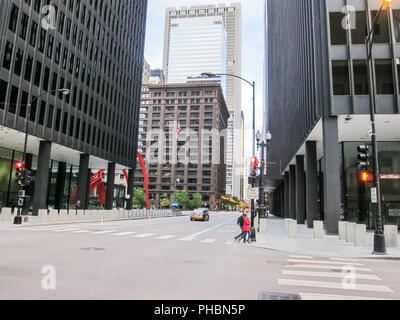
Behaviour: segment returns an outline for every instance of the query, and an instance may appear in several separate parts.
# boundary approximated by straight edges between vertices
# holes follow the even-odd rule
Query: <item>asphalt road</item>
[[[209,222],[191,222],[187,216],[181,217],[144,220],[34,227],[13,227],[0,231],[0,299],[108,299],[163,300],[257,300],[262,292],[300,294],[303,299],[330,299],[332,295],[351,298],[364,297],[395,299],[400,298],[399,261],[368,261],[321,260],[316,257],[297,257],[286,253],[258,248],[252,245],[233,243],[233,237],[239,231],[236,225],[237,214],[213,213]],[[345,288],[336,286],[343,283],[343,267],[353,268],[357,276],[356,287]]]

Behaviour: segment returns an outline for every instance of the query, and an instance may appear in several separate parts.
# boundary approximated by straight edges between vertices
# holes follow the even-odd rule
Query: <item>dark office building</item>
[[[346,7],[349,2],[344,0],[266,0],[267,94],[266,110],[268,122],[266,127],[271,131],[273,137],[268,154],[268,183],[273,191],[271,196],[272,210],[281,216],[294,218],[300,223],[307,221],[309,228],[315,219],[324,220],[328,233],[337,234],[339,219],[365,224],[370,228],[374,228],[374,214],[371,203],[371,186],[362,182],[357,167],[357,146],[364,143],[370,144],[369,128],[370,120],[369,114],[370,104],[365,39],[382,1],[351,1],[351,7]],[[394,0],[389,10],[385,8],[378,22],[374,44],[373,59],[377,97],[376,120],[383,199],[384,224],[400,224],[400,80],[400,2]]]
[[[199,82],[201,83],[177,84],[155,84],[143,86],[139,126],[139,137],[138,150],[144,157],[148,175],[150,200],[153,207],[159,208],[162,195],[166,193],[169,197],[175,190],[186,190],[190,195],[200,193],[206,206],[213,208],[217,206],[221,196],[225,195],[226,173],[225,153],[226,147],[226,131],[229,114],[220,84],[213,82]],[[135,176],[135,187],[144,187],[143,173],[138,170]]]
[[[28,151],[26,167],[33,171],[33,184],[27,188],[29,197],[28,206],[35,213],[44,208],[71,209],[80,201],[80,210],[89,207],[89,178],[101,169],[107,169],[107,197],[105,207],[110,209],[115,201],[114,181],[115,170],[134,168],[136,163],[137,137],[144,44],[147,0],[124,1],[114,0],[1,0],[0,5],[0,202],[0,206],[15,206],[18,188],[15,182],[14,162],[22,159],[25,122],[28,121]],[[56,90],[68,88],[71,94],[64,95]],[[129,170],[131,174],[130,193],[133,189],[133,170]]]

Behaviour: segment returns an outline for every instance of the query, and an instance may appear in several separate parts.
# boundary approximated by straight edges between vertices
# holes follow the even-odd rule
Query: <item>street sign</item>
[[[400,180],[400,174],[381,174],[380,177],[380,179],[385,180]]]
[[[19,199],[18,200],[18,206],[23,206],[24,202],[24,200],[25,199],[21,198]]]
[[[259,189],[257,188],[248,188],[248,199],[253,200],[257,200],[259,197]]]
[[[377,189],[378,188],[371,188],[371,199],[372,203],[376,203],[378,202]]]

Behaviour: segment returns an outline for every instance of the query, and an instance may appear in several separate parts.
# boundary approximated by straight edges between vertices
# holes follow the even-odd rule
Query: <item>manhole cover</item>
[[[299,295],[295,294],[280,293],[266,292],[260,292],[259,295],[259,300],[301,300],[301,298]]]
[[[87,247],[89,248],[80,248],[80,250],[85,251],[106,251],[106,249],[104,248],[89,247]]]
[[[185,260],[184,263],[189,264],[202,264],[206,262],[199,260],[198,260]]]

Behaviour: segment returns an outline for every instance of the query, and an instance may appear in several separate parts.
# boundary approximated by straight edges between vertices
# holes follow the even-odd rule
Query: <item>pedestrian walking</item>
[[[234,237],[235,241],[236,243],[236,241],[240,241],[244,236],[243,230],[244,218],[245,213],[243,210],[242,213],[238,218],[237,221],[237,225],[239,226],[241,230],[240,234],[238,234],[238,235]]]
[[[251,232],[251,223],[249,218],[248,217],[248,213],[246,213],[244,214],[243,231],[243,240],[245,244],[247,240],[248,243],[251,243],[250,236],[251,238],[250,230]]]

